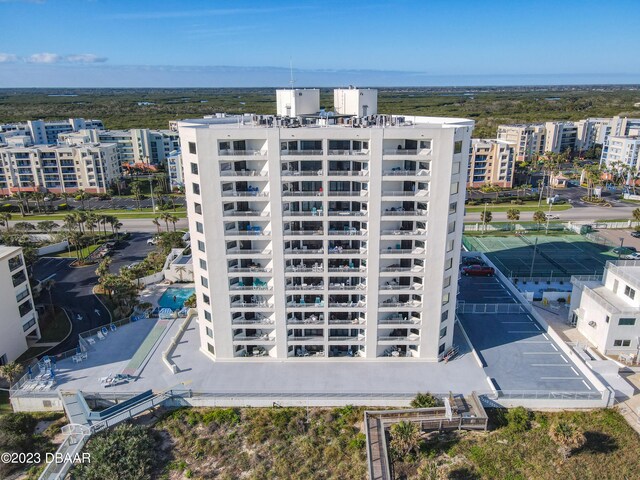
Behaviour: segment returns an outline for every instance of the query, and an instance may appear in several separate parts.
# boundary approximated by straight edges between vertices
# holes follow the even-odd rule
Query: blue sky
[[[147,87],[283,86],[289,83],[289,61],[293,61],[295,82],[300,86],[325,86],[353,84],[364,86],[393,86],[618,83],[640,83],[640,64],[637,60],[637,47],[640,43],[640,1],[636,0],[405,0],[385,1],[333,0],[263,1],[65,0],[0,0],[0,87]]]

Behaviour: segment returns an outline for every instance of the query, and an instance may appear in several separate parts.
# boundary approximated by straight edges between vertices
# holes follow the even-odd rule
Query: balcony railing
[[[361,301],[355,302],[331,302],[329,303],[329,307],[353,308],[362,308],[366,307],[366,302],[362,300]]]
[[[398,316],[396,317],[392,317],[378,320],[378,324],[417,324],[421,323],[420,319],[415,318],[411,317],[410,318]]]
[[[413,267],[387,266],[389,267],[383,267],[379,270],[382,272],[423,272],[425,268],[415,266]]]
[[[318,318],[320,317],[314,317],[316,318],[296,319],[298,318],[291,319],[287,319],[287,325],[319,324],[323,324],[325,320]]]
[[[328,173],[329,176],[367,176],[370,172],[367,170],[352,171],[350,170],[329,170]]]
[[[321,290],[324,288],[324,284],[310,285],[302,284],[304,285],[286,285],[285,288],[287,290]]]
[[[384,154],[387,155],[427,155],[431,153],[431,149],[425,149],[384,149]]]
[[[422,216],[427,215],[427,211],[422,209],[417,210],[386,210],[381,214],[384,216]]]
[[[311,230],[284,230],[284,235],[302,236],[304,235],[319,236],[324,235],[324,231],[321,229],[313,229]]]
[[[287,337],[288,342],[305,341],[324,341],[324,336],[320,335],[297,336],[295,336],[291,335]]]
[[[365,254],[367,253],[367,249],[363,248],[355,249],[337,248],[333,247],[335,248],[329,248],[328,253],[328,254],[333,255],[355,254]]]
[[[422,302],[413,300],[412,301],[404,302],[389,302],[385,301],[379,302],[379,307],[417,307],[422,305]]]
[[[312,155],[321,155],[323,154],[323,150],[281,150],[281,154],[282,156],[289,155],[295,156]]]
[[[422,290],[423,286],[411,285],[396,285],[391,284],[387,285],[380,285],[379,289],[382,290]]]
[[[357,318],[353,319],[330,319],[329,322],[330,325],[364,325],[365,323],[365,319],[362,319]]]
[[[366,211],[353,211],[333,210],[329,210],[328,213],[329,216],[364,216],[368,215]]]
[[[426,234],[426,230],[422,229],[406,230],[402,229],[396,229],[394,230],[382,230],[382,234],[385,235],[408,235],[406,236],[415,235],[424,235]]]
[[[285,249],[284,253],[287,254],[303,255],[312,254],[323,254],[324,250],[325,249],[299,249],[295,248],[297,249]]]
[[[402,197],[421,196],[425,196],[428,194],[428,190],[418,190],[416,191],[383,191],[381,196],[396,197]]]
[[[273,325],[275,322],[271,319],[235,319],[233,320],[232,321],[232,325],[255,325],[259,324],[268,325]]]
[[[358,335],[354,336],[329,336],[329,341],[364,341],[365,339],[364,335]]]
[[[380,254],[420,254],[424,253],[424,249],[422,248],[406,249],[394,249],[389,247],[389,248],[380,250]]]
[[[274,306],[275,305],[267,302],[246,302],[238,301],[236,302],[232,302],[231,305],[232,308],[253,308],[257,307],[264,308],[273,308]]]
[[[318,303],[311,302],[307,303],[307,302],[302,303],[296,302],[287,302],[287,307],[292,308],[320,308],[324,307],[324,302],[322,301]]]
[[[324,171],[320,170],[284,170],[280,173],[282,177],[297,176],[322,176]]]
[[[249,150],[220,150],[219,153],[220,156],[232,156],[253,155],[267,155],[267,151],[263,152],[260,150],[247,149]]]
[[[330,229],[328,233],[330,235],[366,235],[368,231],[364,230],[359,230],[355,228],[347,228],[349,229],[341,230],[334,230]]]
[[[320,191],[316,191],[314,190],[312,191],[284,191],[282,194],[283,197],[294,196],[298,197],[307,196],[322,196],[324,192]]]
[[[229,249],[225,252],[230,255],[245,255],[252,254],[267,255],[271,255],[271,250],[257,249],[239,249],[235,248],[237,249]]]
[[[271,231],[255,230],[248,231],[246,230],[239,231],[237,230],[226,230],[224,235],[231,236],[267,236],[271,235]]]
[[[341,283],[342,284],[334,283],[330,283],[328,289],[331,290],[362,290],[366,288],[366,284],[362,283],[358,283],[353,285],[349,285]]]
[[[254,170],[224,170],[220,172],[220,176],[232,176],[253,177],[257,176],[261,177],[265,177],[269,174],[266,172]]]
[[[360,190],[358,191],[332,191],[328,192],[329,197],[330,196],[345,196],[352,197],[367,196],[369,191],[365,190]]]
[[[254,272],[265,272],[269,273],[273,270],[269,268],[255,267],[248,267],[244,268],[236,267],[230,267],[229,269],[229,273],[233,273]]]
[[[264,212],[253,210],[227,210],[223,212],[223,216],[269,216],[269,212]]]
[[[314,212],[312,211],[285,211],[283,212],[283,216],[317,216],[322,215],[322,210],[318,210]]]
[[[251,191],[226,191],[222,192],[222,197],[268,197],[270,192]]]
[[[409,335],[407,336],[379,336],[378,339],[380,341],[410,341],[412,342],[419,341],[420,338],[419,335]]]
[[[305,272],[322,273],[323,271],[323,267],[319,266],[315,267],[303,267],[293,266],[289,266],[285,268],[285,272]]]
[[[344,266],[346,267],[330,267],[329,266],[328,271],[334,273],[339,273],[358,272],[366,272],[366,267],[362,266],[358,267],[348,267]]]
[[[328,152],[329,155],[368,155],[369,151],[367,150],[360,150],[338,149],[329,149]]]

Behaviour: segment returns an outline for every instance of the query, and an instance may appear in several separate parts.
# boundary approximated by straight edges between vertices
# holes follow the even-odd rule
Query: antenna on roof
[[[290,56],[290,87],[292,91],[294,88],[294,81],[293,72],[292,59]]]

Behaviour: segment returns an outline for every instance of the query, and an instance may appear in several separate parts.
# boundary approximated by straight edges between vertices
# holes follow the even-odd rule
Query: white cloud
[[[28,63],[40,63],[49,64],[58,63],[62,60],[62,56],[52,53],[38,53],[30,56],[25,59]]]
[[[68,63],[81,64],[102,63],[107,61],[107,57],[101,57],[97,55],[88,53],[82,54],[75,54],[63,55],[52,53],[37,53],[23,59],[29,63],[49,64]]]
[[[1,53],[0,54],[0,63],[9,63],[16,62],[18,58],[15,54]]]
[[[71,55],[67,55],[64,60],[71,63],[102,63],[107,61],[107,57],[100,57],[94,54],[73,54]]]

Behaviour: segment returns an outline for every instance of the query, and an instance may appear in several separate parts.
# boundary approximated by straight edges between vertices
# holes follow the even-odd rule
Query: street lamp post
[[[624,239],[624,237],[620,237],[620,245],[618,255],[618,260],[620,260],[623,247]]]

